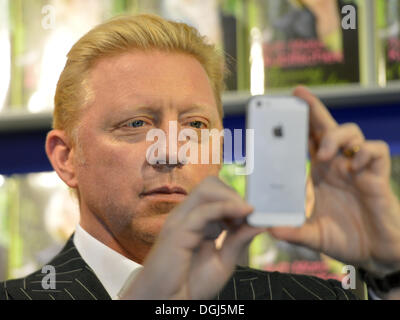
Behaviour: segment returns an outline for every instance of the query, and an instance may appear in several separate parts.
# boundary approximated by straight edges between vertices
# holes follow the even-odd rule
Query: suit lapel
[[[110,297],[105,289],[90,267],[86,263],[82,258],[74,245],[72,236],[68,241],[60,253],[47,264],[50,268],[54,267],[55,273],[55,284],[48,289],[44,288],[43,284],[50,284],[50,280],[49,271],[42,273],[43,268],[23,279],[11,280],[6,283],[8,293],[11,299],[38,300],[110,300]]]

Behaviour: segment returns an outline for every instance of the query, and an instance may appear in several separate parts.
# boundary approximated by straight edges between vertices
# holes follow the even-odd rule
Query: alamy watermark
[[[45,5],[44,7],[43,5],[41,12],[43,16],[43,17],[41,21],[41,25],[44,30],[54,29],[55,28],[56,20],[56,10],[55,6],[51,5]]]
[[[345,265],[344,267],[343,265],[342,272],[344,274],[346,274],[343,278],[341,282],[342,286],[342,288],[347,290],[350,289],[356,289],[356,270],[354,266],[350,265]]]
[[[54,266],[50,265],[44,265],[41,271],[42,274],[46,274],[42,279],[41,284],[43,289],[46,290],[52,290],[56,289],[56,270]]]
[[[357,27],[357,13],[356,8],[352,5],[345,5],[344,7],[343,5],[341,12],[343,16],[341,25],[344,30],[348,30],[350,29],[355,30]]]
[[[185,164],[221,164],[222,160],[226,164],[231,164],[232,161],[228,155],[232,155],[236,162],[243,165],[235,168],[236,175],[248,175],[252,173],[254,168],[254,162],[253,158],[254,150],[254,129],[245,129],[246,141],[246,156],[243,156],[242,143],[244,129],[234,129],[232,134],[232,131],[228,129],[205,129],[197,130],[190,128],[181,129],[178,134],[177,121],[169,121],[168,142],[166,133],[161,129],[152,129],[147,132],[146,139],[147,142],[153,142],[147,150],[146,154],[146,158],[149,164],[153,165],[166,164],[170,165]],[[224,161],[221,154],[223,142]]]

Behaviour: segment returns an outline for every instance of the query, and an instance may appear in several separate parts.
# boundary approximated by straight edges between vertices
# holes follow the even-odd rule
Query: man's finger
[[[184,218],[185,215],[200,205],[206,203],[222,201],[230,200],[235,201],[243,201],[237,192],[232,188],[227,185],[221,180],[217,177],[207,177],[204,181],[200,183],[198,187],[192,192],[184,202],[180,204],[176,211],[175,218],[179,219]]]
[[[209,225],[213,223],[220,223],[227,219],[242,219],[249,215],[253,210],[253,208],[243,202],[233,201],[221,201],[217,202],[208,204],[204,204],[193,210],[187,215],[185,220],[182,221],[182,225],[180,227],[183,231],[187,231],[197,233],[201,233],[205,237],[209,229]]]
[[[308,103],[310,112],[310,125],[311,133],[322,132],[333,128],[337,126],[337,123],[328,110],[320,100],[309,91],[306,87],[302,86],[297,86],[293,92],[293,95],[298,97],[298,98],[302,99]]]
[[[235,265],[243,252],[250,243],[255,236],[261,233],[266,231],[266,228],[258,228],[252,227],[246,224],[244,224],[235,230],[230,230],[227,235],[223,243],[221,250],[221,258],[225,265],[228,266]]]
[[[354,124],[351,123],[338,126],[326,132],[326,133],[321,139],[318,151],[317,156],[319,160],[327,161],[332,159],[340,150],[342,148],[347,148],[356,145],[362,144],[365,138],[360,128]]]
[[[388,145],[383,141],[367,141],[359,147],[360,149],[355,156],[352,162],[351,166],[353,171],[359,171],[368,166],[370,166],[374,170],[376,174],[382,174],[388,176],[390,175],[390,151]]]
[[[316,223],[309,221],[300,227],[276,227],[268,228],[268,232],[276,239],[289,242],[293,244],[304,246],[314,250],[319,250],[321,247],[321,238],[320,231]]]
[[[163,246],[168,245],[174,247],[179,247],[192,250],[204,241],[208,241],[214,238],[216,233],[222,231],[220,225],[224,220],[228,219],[232,220],[237,219],[243,219],[249,215],[253,210],[252,207],[242,202],[228,201],[220,201],[211,203],[203,204],[186,214],[185,219],[180,220],[178,225],[175,223],[166,223],[162,229],[159,236],[160,241],[162,241]]]

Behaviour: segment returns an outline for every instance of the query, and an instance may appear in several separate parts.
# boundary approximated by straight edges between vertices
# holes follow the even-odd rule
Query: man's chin
[[[163,227],[165,222],[168,217],[169,213],[164,213],[162,214],[158,214],[150,216],[143,217],[135,221],[135,223],[132,230],[134,234],[150,245],[153,245],[157,239],[157,238]]]
[[[159,233],[164,225],[165,222],[169,215],[169,213],[164,213],[162,214],[157,214],[150,218],[151,222],[149,224],[153,227],[154,227],[156,231],[159,231],[156,233]]]
[[[159,201],[146,201],[145,207],[145,212],[148,212],[147,216],[156,216],[160,215],[169,214],[174,208],[180,204],[180,202]]]
[[[133,215],[131,222],[131,226],[128,234],[133,234],[137,238],[141,239],[149,244],[153,244],[156,240],[166,220],[171,212],[179,203],[145,201],[147,202],[141,202],[137,209],[137,215]]]

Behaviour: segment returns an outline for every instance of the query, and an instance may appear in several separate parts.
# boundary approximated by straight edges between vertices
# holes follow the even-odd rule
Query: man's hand
[[[206,179],[192,192],[188,198],[171,212],[162,229],[156,242],[145,261],[143,270],[137,275],[124,291],[123,299],[211,299],[221,290],[232,274],[237,260],[255,235],[264,231],[265,229],[249,227],[245,222],[245,218],[254,210],[234,191],[227,186],[215,176]],[[220,249],[216,249],[215,240],[222,230],[222,226],[227,229],[227,235]]]
[[[271,234],[279,239],[299,244],[324,253],[341,261],[363,267],[368,270],[382,274],[400,270],[400,205],[390,186],[390,157],[388,145],[381,141],[366,141],[359,127],[354,124],[338,125],[324,105],[304,87],[299,87],[293,92],[296,96],[303,99],[310,105],[310,138],[311,174],[315,195],[315,203],[312,215],[302,227],[296,228],[283,227],[270,229]],[[346,150],[354,150],[356,154],[345,156]]]

